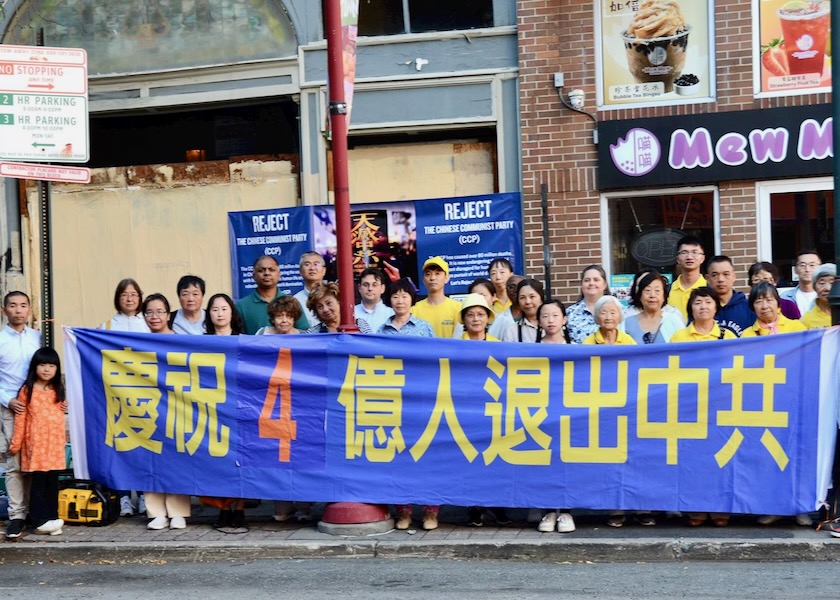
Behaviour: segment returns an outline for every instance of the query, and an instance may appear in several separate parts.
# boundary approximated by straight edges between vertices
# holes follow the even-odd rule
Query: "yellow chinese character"
[[[219,457],[227,455],[229,447],[229,427],[219,425],[217,407],[226,401],[225,372],[225,355],[216,353],[185,353],[169,352],[166,357],[170,368],[166,378],[166,385],[168,389],[168,401],[166,431],[167,437],[175,440],[178,453],[186,451],[191,455],[195,454],[208,431],[208,451],[210,456]],[[176,369],[174,367],[186,367],[186,370]],[[187,440],[187,434],[192,434]]]
[[[162,442],[151,439],[157,428],[158,407],[161,397],[161,393],[157,386],[158,366],[155,352],[139,352],[126,348],[122,350],[102,350],[102,375],[105,393],[107,417],[105,443],[119,451],[129,451],[138,448],[144,448],[159,455],[162,451]]]
[[[628,370],[627,361],[618,361],[616,370],[617,388],[616,392],[604,392],[601,388],[601,357],[593,356],[590,360],[590,383],[588,392],[578,392],[574,390],[574,362],[570,361],[564,363],[564,406],[568,408],[585,408],[588,413],[588,446],[571,447],[571,416],[565,415],[560,417],[561,440],[561,458],[562,462],[581,463],[626,463],[628,448],[627,443],[628,429],[626,416],[617,416],[617,445],[613,447],[601,447],[600,442],[600,426],[601,422],[600,409],[607,408],[620,408],[626,406],[627,396],[627,376]]]
[[[458,420],[451,391],[450,359],[439,359],[440,369],[440,376],[435,403],[429,420],[422,434],[410,451],[413,458],[416,462],[425,454],[438,431],[442,418],[445,418],[454,440],[468,461],[472,462],[478,456],[478,452],[467,437]]]
[[[539,428],[547,416],[549,381],[549,358],[510,357],[507,362],[508,370],[506,400],[504,407],[499,400],[502,390],[496,382],[488,379],[483,388],[494,400],[485,404],[485,415],[492,418],[492,436],[490,445],[483,453],[485,464],[489,464],[498,456],[510,464],[531,465],[550,465],[550,437]],[[486,365],[500,380],[506,369],[496,358],[490,357]],[[523,444],[529,437],[542,449],[516,450],[516,446]],[[521,428],[516,426],[517,417],[522,422]]]
[[[638,383],[638,401],[637,432],[639,438],[666,439],[666,450],[667,464],[672,465],[678,464],[678,442],[682,439],[706,439],[708,435],[709,375],[707,369],[680,367],[680,356],[669,356],[667,368],[639,368]],[[662,422],[654,422],[649,420],[650,411],[649,402],[650,387],[656,385],[666,385],[666,419]],[[679,421],[680,394],[682,385],[682,400],[689,402],[687,385],[696,385],[697,421]]]
[[[761,427],[765,428],[760,440],[772,457],[781,471],[785,470],[789,459],[781,445],[768,428],[788,428],[788,412],[774,410],[774,386],[786,383],[786,368],[775,368],[775,355],[765,355],[763,368],[745,368],[743,356],[734,356],[732,369],[722,369],[722,383],[732,385],[732,409],[717,411],[717,426],[735,426],[734,431],[727,442],[715,455],[718,466],[722,468],[734,457],[744,438],[738,427]],[[760,410],[745,410],[743,406],[743,389],[746,384],[760,385],[762,389],[762,402]]]
[[[351,459],[364,454],[370,462],[391,462],[396,454],[406,449],[401,430],[402,420],[402,389],[405,383],[405,377],[402,371],[404,362],[400,359],[386,359],[382,356],[363,358],[350,355],[347,370],[338,400],[345,409],[345,434],[346,458]]]

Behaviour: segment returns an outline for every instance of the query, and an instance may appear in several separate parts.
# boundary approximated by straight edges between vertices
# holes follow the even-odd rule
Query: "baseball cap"
[[[425,271],[428,267],[433,266],[437,267],[443,271],[448,275],[449,273],[449,267],[447,262],[440,256],[434,256],[427,259],[423,264],[422,271]]]

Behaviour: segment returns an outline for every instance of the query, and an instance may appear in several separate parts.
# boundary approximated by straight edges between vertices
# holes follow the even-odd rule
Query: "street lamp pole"
[[[341,4],[340,0],[324,0],[328,63],[328,89],[333,173],[337,247],[337,274],[340,297],[340,309],[341,319],[338,331],[347,332],[357,332],[354,316],[354,286],[352,264],[350,203],[349,195],[347,106],[344,89],[344,82]]]
[[[834,242],[835,264],[840,266],[840,156],[838,152],[840,148],[840,102],[836,93],[832,93],[832,113],[833,129],[832,138],[833,150],[833,171],[834,183],[833,187],[834,227]],[[835,278],[829,296],[829,303],[831,307],[833,325],[840,324],[840,279]],[[831,49],[840,48],[840,10],[831,10]],[[840,81],[840,60],[832,60],[831,72],[832,86]]]

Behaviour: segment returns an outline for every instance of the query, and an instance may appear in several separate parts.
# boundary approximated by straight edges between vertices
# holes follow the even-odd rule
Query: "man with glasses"
[[[680,275],[672,284],[669,291],[668,304],[679,310],[685,322],[688,322],[688,316],[687,303],[692,291],[698,288],[707,286],[707,281],[700,272],[704,261],[705,254],[700,240],[692,236],[684,236],[677,244],[676,262],[680,269]]]
[[[384,272],[377,268],[369,267],[362,271],[358,286],[361,302],[354,307],[354,317],[367,322],[372,332],[376,332],[394,312],[391,308],[385,305],[381,298],[386,288],[386,280]]]
[[[812,277],[817,268],[822,264],[822,260],[814,249],[802,249],[797,254],[794,268],[799,280],[798,285],[780,294],[781,298],[793,301],[797,304],[801,315],[808,313],[813,307],[817,297],[817,293],[814,288]]]

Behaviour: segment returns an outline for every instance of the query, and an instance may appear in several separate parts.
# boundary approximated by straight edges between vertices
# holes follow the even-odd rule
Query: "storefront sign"
[[[618,108],[632,106],[694,102],[711,98],[715,89],[711,23],[713,0],[634,0],[630,1],[598,0],[596,4],[596,39],[600,40],[598,47],[598,107]]]
[[[357,275],[366,267],[384,267],[385,262],[397,268],[402,276],[412,278],[422,294],[426,294],[420,271],[423,262],[430,256],[441,255],[449,264],[450,280],[445,289],[447,294],[466,292],[469,284],[477,277],[487,277],[487,268],[491,260],[498,257],[510,260],[517,273],[523,273],[521,197],[517,192],[452,198],[352,205],[351,210],[351,238],[354,271]],[[258,257],[265,255],[277,257],[281,274],[280,289],[285,293],[293,294],[304,287],[298,268],[299,257],[308,250],[320,252],[327,265],[327,280],[335,281],[337,245],[335,233],[335,214],[332,206],[312,206],[298,208],[235,212],[229,213],[232,277],[235,298],[240,298],[253,291],[252,266]]]
[[[758,24],[758,44],[754,50],[755,64],[754,68],[756,93],[765,96],[794,95],[831,91],[830,2],[826,0],[758,0],[753,9],[758,13],[753,22]]]
[[[599,189],[648,187],[677,184],[713,183],[730,180],[775,179],[781,177],[831,175],[833,151],[831,105],[821,105],[631,120],[606,121],[599,124]]]

